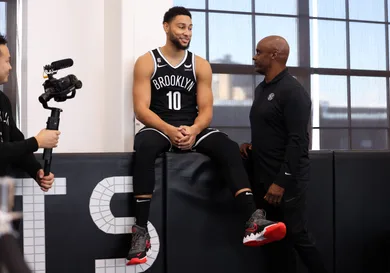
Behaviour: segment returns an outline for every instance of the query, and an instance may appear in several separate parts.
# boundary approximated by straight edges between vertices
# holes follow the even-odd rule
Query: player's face
[[[256,49],[256,53],[253,57],[253,59],[255,67],[256,72],[260,74],[265,75],[271,66],[272,56],[272,54],[260,41],[257,45]]]
[[[0,45],[0,84],[2,84],[8,82],[8,79],[10,71],[12,68],[10,62],[10,53],[8,47],[5,45]]]
[[[169,40],[179,49],[185,50],[186,49],[190,46],[190,43],[192,35],[192,21],[190,17],[189,16],[181,15],[177,15],[171,22],[168,27],[168,32],[167,32]]]

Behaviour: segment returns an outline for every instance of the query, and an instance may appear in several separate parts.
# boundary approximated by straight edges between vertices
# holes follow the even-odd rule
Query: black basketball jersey
[[[195,55],[187,50],[185,51],[185,55],[181,63],[174,67],[165,59],[159,48],[158,48],[151,51],[154,61],[154,72],[151,78],[151,100],[150,109],[166,122],[175,126],[185,125],[192,126],[198,114],[197,101],[197,87],[195,69]]]

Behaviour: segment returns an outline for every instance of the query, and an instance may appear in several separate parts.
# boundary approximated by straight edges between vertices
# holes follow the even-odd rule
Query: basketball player
[[[215,161],[223,171],[224,176],[239,206],[248,219],[244,235],[243,244],[250,246],[256,246],[282,239],[285,235],[286,228],[284,223],[267,221],[262,210],[257,210],[248,178],[240,154],[238,144],[229,139],[227,135],[217,130],[208,127],[212,119],[213,99],[211,87],[212,74],[210,63],[187,50],[190,44],[192,33],[192,26],[191,13],[183,7],[173,7],[165,13],[163,23],[164,30],[167,37],[165,46],[153,50],[140,57],[135,63],[133,94],[134,108],[137,119],[145,125],[135,137],[135,161],[133,183],[136,202],[136,224],[132,228],[132,237],[131,248],[127,256],[128,264],[138,264],[147,262],[147,253],[150,248],[150,237],[147,230],[150,204],[155,182],[155,160],[158,155],[171,150],[175,151],[186,151],[190,150],[205,154]]]

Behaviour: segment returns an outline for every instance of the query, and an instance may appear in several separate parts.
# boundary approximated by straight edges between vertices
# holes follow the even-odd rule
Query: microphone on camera
[[[43,68],[46,70],[51,71],[55,71],[66,68],[73,66],[73,60],[69,58],[67,59],[59,60],[51,63],[50,65],[47,65]]]

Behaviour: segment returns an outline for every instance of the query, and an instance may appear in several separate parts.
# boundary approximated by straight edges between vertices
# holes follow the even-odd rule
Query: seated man
[[[136,223],[131,230],[133,234],[131,248],[127,257],[129,264],[137,264],[147,262],[146,254],[150,247],[147,225],[149,211],[155,180],[155,160],[159,154],[171,150],[186,151],[190,150],[205,154],[215,161],[221,170],[238,204],[248,219],[243,240],[244,245],[256,246],[282,239],[285,235],[285,225],[266,220],[263,210],[257,210],[247,175],[242,162],[238,145],[227,137],[224,133],[208,127],[212,119],[213,99],[211,87],[212,73],[210,65],[207,61],[195,55],[188,50],[192,34],[192,23],[190,11],[182,7],[174,7],[165,13],[163,24],[167,39],[165,46],[153,50],[140,57],[136,62],[134,70],[133,100],[136,117],[146,126],[136,135],[134,147],[136,151],[133,183],[136,202]]]

